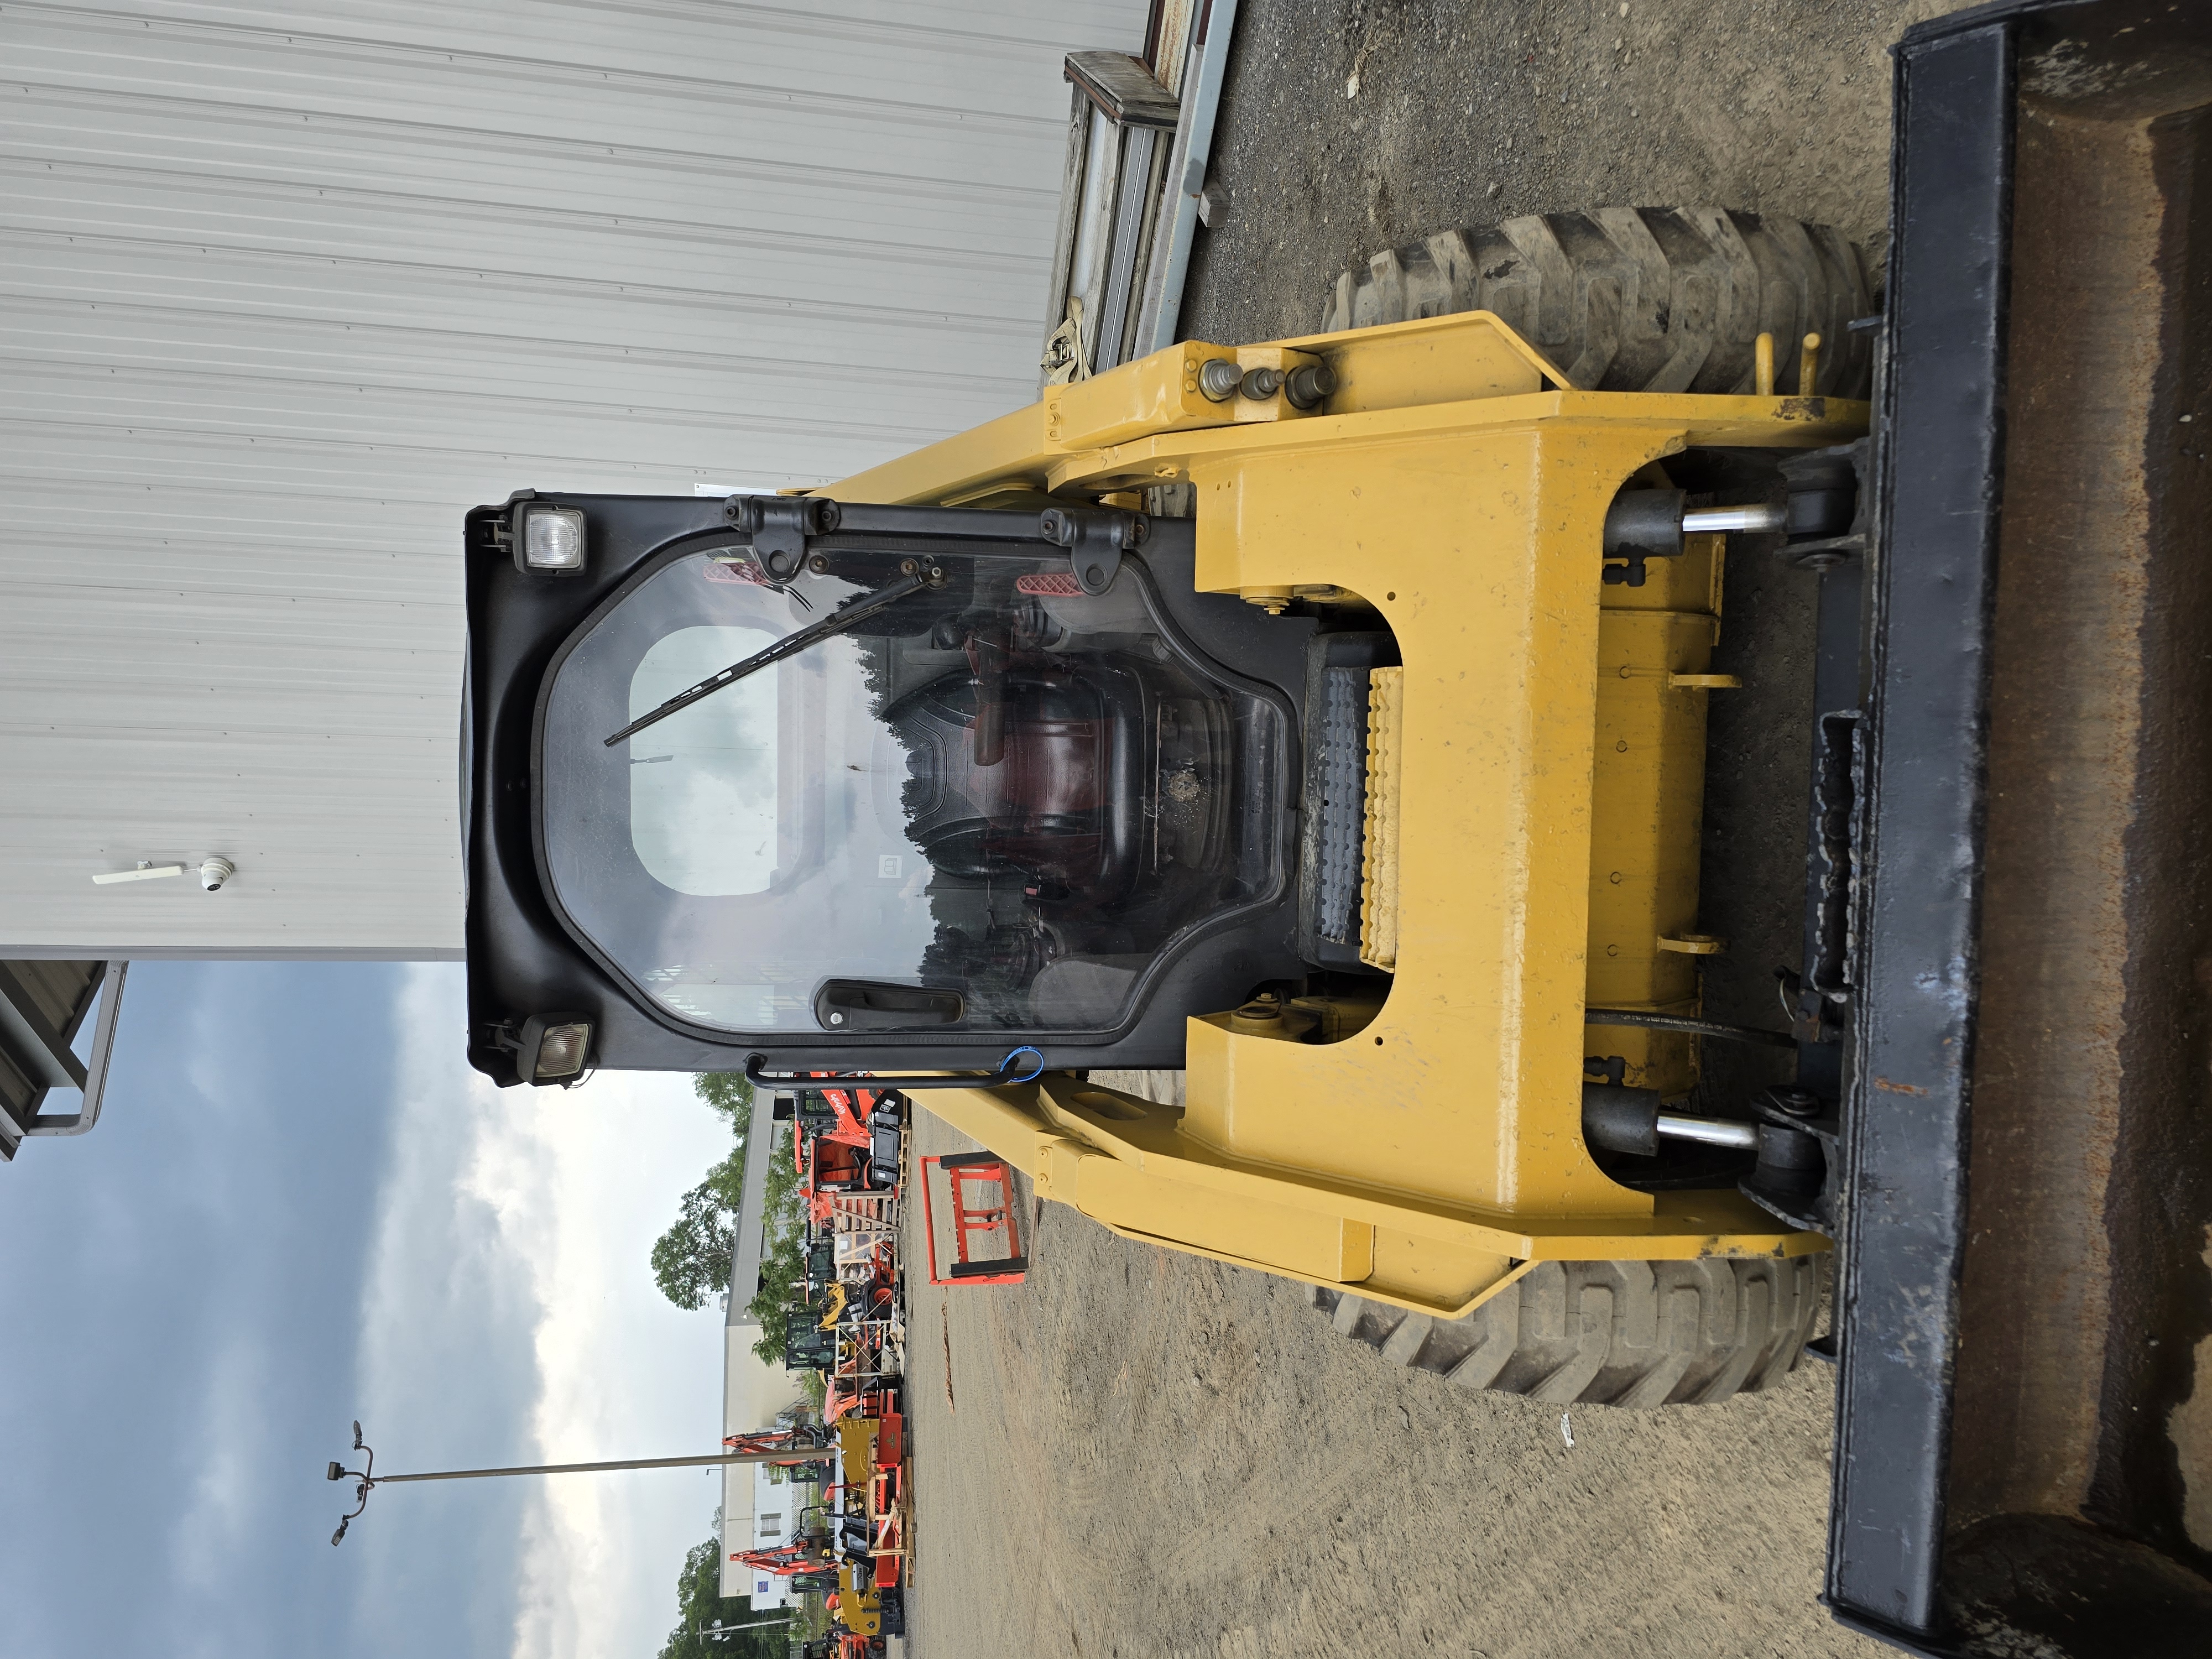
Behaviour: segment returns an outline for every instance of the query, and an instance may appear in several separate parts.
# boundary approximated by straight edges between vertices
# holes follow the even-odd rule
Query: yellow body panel
[[[1369,890],[1387,881],[1395,979],[1379,1014],[1341,1042],[1288,1042],[1193,1020],[1183,1114],[1055,1078],[1022,1090],[933,1092],[931,1107],[1034,1176],[1040,1189],[1128,1234],[1449,1316],[1464,1313],[1530,1260],[1795,1254],[1825,1249],[1731,1193],[1646,1195],[1608,1180],[1583,1146],[1579,1103],[1585,1055],[1622,1056],[1630,1082],[1682,1093],[1695,1074],[1686,1039],[1583,1024],[1585,1006],[1691,1010],[1705,704],[1718,615],[1720,538],[1696,538],[1680,559],[1652,561],[1641,589],[1601,582],[1601,528],[1613,495],[1639,470],[1692,444],[1817,447],[1863,432],[1867,406],[1838,400],[1577,392],[1494,317],[1474,313],[1238,350],[1188,343],[1048,395],[1046,402],[828,489],[842,501],[957,501],[1022,488],[1091,495],[1181,479],[1195,486],[1197,585],[1257,599],[1334,586],[1373,604],[1395,631],[1403,666],[1390,678],[1389,869],[1370,858]],[[1194,366],[1208,356],[1329,362],[1340,388],[1320,410],[1262,420],[1195,393]]]
[[[1470,1311],[1521,1263],[1543,1260],[1683,1259],[1708,1255],[1802,1255],[1827,1249],[1824,1237],[1791,1231],[1733,1191],[1641,1195],[1642,1215],[1514,1212],[1421,1198],[1395,1188],[1363,1186],[1321,1171],[1295,1170],[1233,1158],[1182,1132],[1182,1112],[1062,1074],[1049,1074],[1037,1083],[993,1090],[932,1090],[928,1109],[1032,1176],[1038,1195],[1067,1204],[1121,1234],[1336,1288],[1356,1284],[1363,1294],[1449,1317]],[[1338,1255],[1348,1271],[1359,1267],[1357,1252],[1343,1249],[1348,1224],[1374,1229],[1373,1261],[1366,1273],[1342,1278],[1316,1267]],[[1232,1038],[1212,1020],[1192,1022],[1193,1060],[1207,1038],[1302,1051],[1303,1045]],[[1232,1217],[1234,1233],[1218,1233],[1212,1218]],[[1194,1064],[1189,1093],[1201,1086]],[[1338,1127],[1359,1124],[1346,1112]]]
[[[873,1466],[875,1444],[878,1426],[878,1419],[848,1416],[839,1420],[836,1426],[841,1457],[848,1480],[853,1478],[852,1471],[866,1471]]]
[[[881,1632],[881,1599],[872,1583],[872,1569],[865,1572],[847,1563],[838,1568],[838,1605],[836,1610],[836,1620],[849,1631],[864,1637],[874,1637]]]

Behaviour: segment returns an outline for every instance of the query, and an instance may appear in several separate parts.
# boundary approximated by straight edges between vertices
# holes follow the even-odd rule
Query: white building
[[[733,1465],[724,1468],[720,1595],[753,1596],[756,1607],[762,1606],[758,1577],[729,1559],[734,1552],[774,1547],[788,1540],[798,1528],[797,1505],[817,1487],[773,1484],[762,1465]],[[726,1327],[724,1433],[771,1427],[778,1412],[804,1401],[798,1374],[762,1363],[750,1351],[760,1334],[757,1326],[733,1324]]]
[[[710,480],[772,485],[831,479],[1032,400],[1067,131],[1066,50],[1140,44],[1146,0],[824,0],[775,7],[660,0],[645,9],[523,0],[428,8],[410,0],[299,0],[276,13],[199,0],[117,0],[113,5],[0,9],[9,89],[0,139],[4,526],[0,543],[0,957],[455,956],[462,944],[454,763],[462,638],[457,557],[462,513],[522,486],[681,494]],[[142,861],[185,866],[171,878],[94,884]],[[216,854],[236,866],[218,893],[191,872]]]
[[[752,1513],[744,1547],[755,1550],[771,1549],[787,1542],[798,1530],[798,1508],[816,1489],[811,1486],[773,1483],[766,1469],[756,1466],[753,1470]],[[726,1588],[732,1575],[726,1574],[725,1593],[749,1595],[755,1613],[790,1606],[798,1599],[790,1592],[788,1577],[755,1570],[738,1581],[744,1587],[733,1592]],[[728,1547],[733,1547],[736,1536],[726,1516],[725,1536]]]

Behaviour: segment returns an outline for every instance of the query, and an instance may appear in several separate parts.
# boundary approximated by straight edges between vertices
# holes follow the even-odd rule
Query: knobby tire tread
[[[1847,325],[1874,312],[1864,256],[1835,229],[1778,216],[1690,207],[1596,210],[1518,217],[1437,234],[1382,252],[1340,276],[1325,301],[1322,328],[1330,332],[1479,309],[1491,311],[1539,349],[1577,390],[1747,395],[1753,392],[1756,336],[1774,335],[1778,394],[1866,398],[1872,381],[1871,337]],[[1812,387],[1800,386],[1800,343],[1808,331],[1822,337]]]
[[[1679,1403],[1711,1403],[1774,1386],[1796,1365],[1819,1313],[1825,1254],[1793,1258],[1707,1258],[1690,1261],[1541,1263],[1465,1319],[1444,1321],[1340,1291],[1315,1289],[1311,1297],[1340,1334],[1370,1346],[1392,1364],[1436,1373],[1464,1386],[1516,1394],[1555,1405],[1607,1404],[1638,1409]]]

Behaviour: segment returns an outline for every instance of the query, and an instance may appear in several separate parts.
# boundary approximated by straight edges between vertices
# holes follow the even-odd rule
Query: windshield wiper
[[[605,739],[605,746],[612,746],[710,695],[781,660],[803,652],[821,641],[836,635],[875,616],[928,585],[922,574],[905,574],[866,598],[856,596],[828,617],[792,634],[674,696]]]

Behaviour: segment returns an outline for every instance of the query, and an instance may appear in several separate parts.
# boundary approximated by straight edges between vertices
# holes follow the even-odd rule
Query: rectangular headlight
[[[589,1021],[577,1015],[533,1016],[524,1022],[517,1046],[517,1067],[522,1081],[536,1085],[562,1083],[580,1076],[587,1063],[592,1027]]]
[[[548,1028],[538,1052],[534,1080],[542,1082],[570,1078],[583,1070],[592,1028],[586,1024],[571,1024]]]
[[[522,533],[518,542],[519,564],[526,572],[563,573],[581,572],[586,563],[585,522],[583,512],[577,508],[532,503],[522,507]]]

